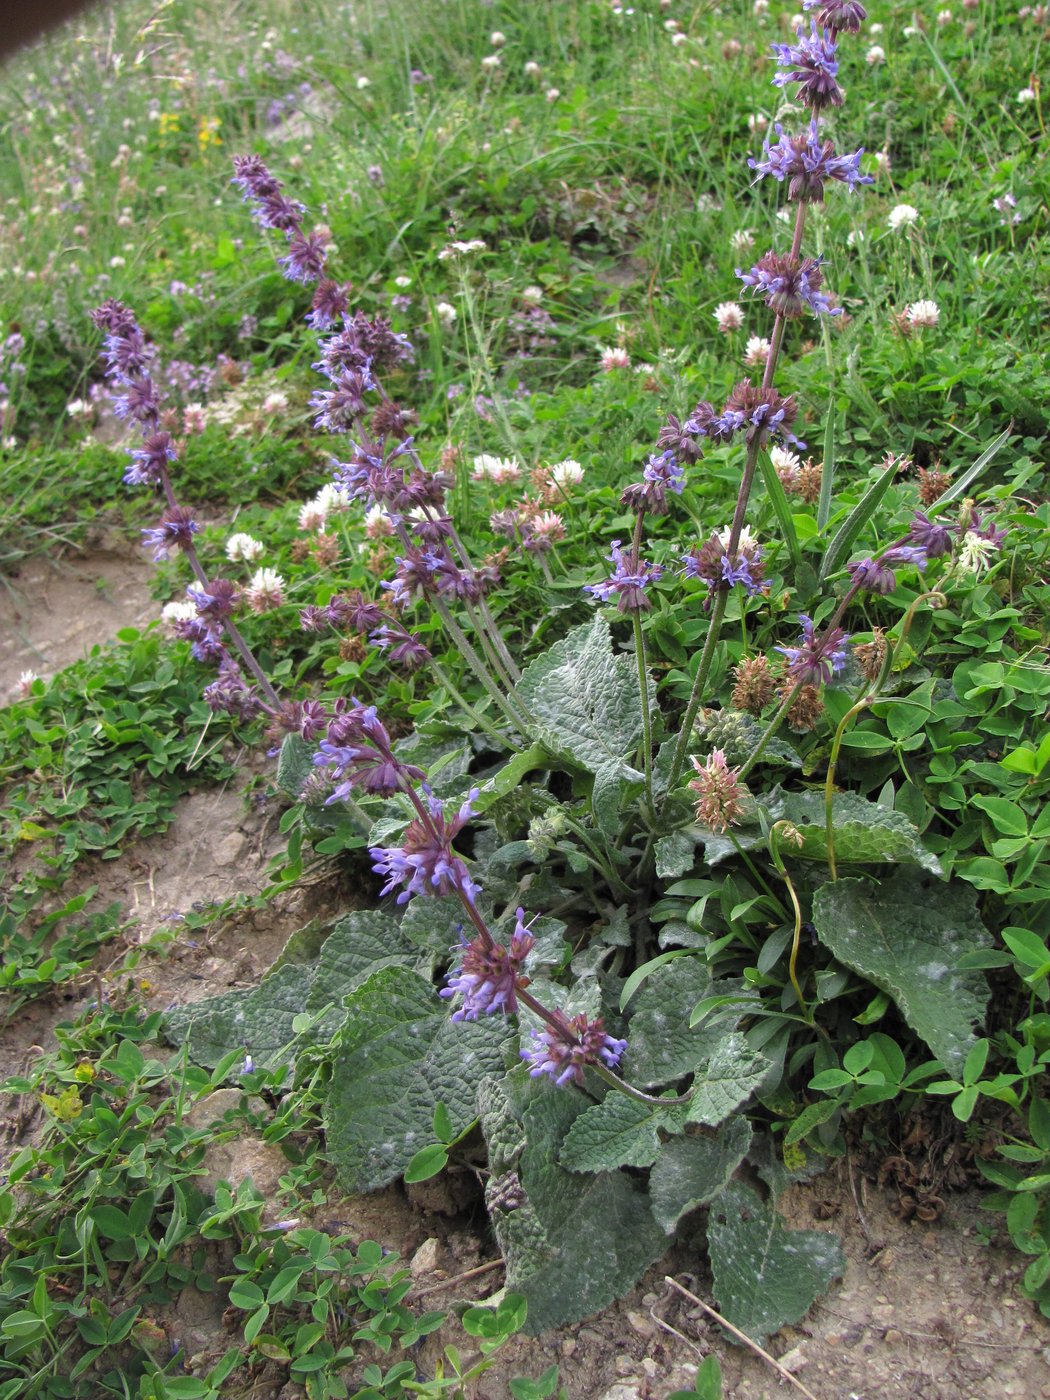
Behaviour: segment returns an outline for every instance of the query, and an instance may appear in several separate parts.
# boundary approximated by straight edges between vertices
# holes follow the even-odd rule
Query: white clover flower
[[[741,327],[744,321],[744,312],[740,305],[734,302],[726,302],[718,305],[713,313],[720,333],[727,334]]]
[[[666,31],[673,34],[679,30],[680,26],[678,21],[672,18],[671,18],[664,21],[663,26]]]
[[[547,102],[552,104],[558,100],[560,96],[560,90],[555,87],[549,87],[545,93],[545,98]]]
[[[688,41],[688,36],[681,32],[675,32],[670,37],[670,42],[675,47],[679,47],[686,44]]]
[[[890,231],[896,231],[917,223],[920,217],[919,212],[915,207],[907,204],[899,204],[890,211],[887,221]]]
[[[488,479],[500,484],[521,479],[521,466],[513,459],[500,457],[490,454],[479,454],[473,458],[472,479],[480,481]]]
[[[16,693],[19,699],[27,699],[31,696],[33,684],[39,677],[37,673],[30,669],[22,671],[19,676],[17,684]]]
[[[400,289],[404,290],[412,286],[412,278],[405,275],[400,275],[394,278],[394,285]]]
[[[299,511],[298,518],[299,528],[308,532],[320,531],[324,529],[327,518],[326,513],[316,500],[303,503]]]
[[[906,306],[904,314],[907,320],[914,328],[931,328],[938,325],[940,314],[938,304],[931,300],[920,300]]]
[[[885,50],[879,45],[871,45],[865,55],[865,62],[872,66],[876,66],[885,62],[886,58]]]
[[[195,603],[183,600],[173,600],[164,605],[161,611],[161,620],[172,629],[179,621],[188,621],[197,617],[197,607]]]
[[[126,259],[119,255],[117,255],[110,258],[109,262],[109,266],[114,269],[123,268],[126,264]]]
[[[573,487],[582,483],[584,476],[584,469],[578,461],[570,458],[552,465],[549,471],[551,481],[561,490],[567,492]]]
[[[749,131],[753,134],[762,132],[769,126],[769,119],[767,115],[761,112],[749,114],[747,121]]]
[[[751,556],[759,547],[759,542],[755,538],[750,526],[744,525],[741,530],[738,542],[738,551],[745,556]],[[728,548],[732,531],[732,526],[727,526],[715,533],[724,550]]]
[[[545,294],[543,288],[534,284],[530,284],[522,289],[520,296],[522,301],[528,305],[533,307],[541,305],[544,299]]]
[[[542,71],[541,65],[534,60],[529,60],[524,65],[524,75],[531,78],[537,78],[541,75]]]
[[[502,32],[497,30],[490,33],[490,46],[495,49],[503,46],[506,42],[506,35]]]
[[[229,537],[225,546],[225,552],[228,559],[234,562],[240,561],[253,562],[262,556],[264,552],[264,545],[249,534],[238,532]]]
[[[437,257],[439,261],[450,261],[479,252],[487,251],[487,244],[481,239],[472,239],[468,241],[457,240],[448,244],[438,252]]]
[[[196,402],[188,403],[183,412],[183,430],[188,434],[198,434],[203,432],[207,424],[207,411],[202,403]]]
[[[356,80],[356,87],[358,91],[363,91],[371,86],[371,81],[367,76],[361,75]]]
[[[561,516],[551,510],[545,510],[534,515],[530,523],[534,533],[542,539],[553,542],[564,538],[566,532]]]
[[[868,26],[869,33],[872,37],[876,37],[880,35],[884,32],[884,25],[880,23],[873,23]]]
[[[332,514],[344,512],[350,507],[350,497],[346,488],[333,482],[325,484],[315,495],[313,502],[324,514],[326,518]]]
[[[481,60],[481,66],[483,70],[490,72],[499,69],[502,65],[501,57],[497,53],[484,56]]]
[[[746,343],[744,358],[744,365],[750,368],[762,366],[766,364],[771,347],[771,343],[768,338],[757,336],[750,336]]]
[[[968,531],[964,534],[957,561],[957,566],[960,570],[978,575],[988,568],[993,559],[998,556],[999,550],[995,541],[981,536],[973,531]]]
[[[936,18],[936,22],[939,27],[943,27],[951,23],[953,18],[952,11],[948,9],[944,9],[939,11]]]
[[[246,602],[253,611],[262,612],[281,606],[284,601],[284,591],[285,583],[281,575],[271,568],[264,567],[254,572],[245,593]]]
[[[92,403],[87,400],[77,398],[69,402],[66,407],[66,411],[69,416],[75,418],[86,418],[92,416],[94,409]]]
[[[602,371],[608,373],[618,369],[630,369],[630,357],[627,351],[621,347],[600,347],[600,364]]]
[[[866,240],[866,235],[863,229],[853,229],[848,232],[847,237],[847,246],[852,247],[862,245]]]
[[[261,405],[261,411],[265,414],[274,414],[282,411],[288,407],[288,399],[286,394],[280,391],[274,391],[267,394]]]
[[[776,471],[795,471],[801,467],[801,459],[797,454],[776,444],[770,451],[771,463]]]
[[[438,318],[445,327],[451,327],[457,319],[458,314],[455,307],[444,301],[439,301],[435,307],[435,312]]]
[[[730,238],[730,248],[734,255],[741,258],[753,248],[755,241],[754,234],[750,228],[743,228],[735,231]]]
[[[375,504],[367,511],[364,518],[364,524],[366,537],[373,540],[392,536],[394,532],[394,526],[386,509],[383,505]]]
[[[1018,92],[1015,100],[1019,104],[1027,104],[1036,100],[1036,95],[1035,90],[1031,87],[1025,87]]]

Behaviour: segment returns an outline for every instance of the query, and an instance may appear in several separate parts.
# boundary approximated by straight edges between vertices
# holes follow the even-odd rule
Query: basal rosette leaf
[[[973,889],[957,883],[942,883],[903,869],[877,885],[858,879],[845,879],[822,886],[815,894],[812,919],[820,940],[840,962],[866,978],[893,998],[905,1019],[951,1074],[959,1077],[974,1040],[971,1028],[985,1017],[990,989],[982,972],[957,970],[962,955],[988,947],[992,941],[978,914]]]
[[[444,1103],[456,1135],[476,1117],[475,1101],[480,1081],[491,1075],[501,1075],[517,1047],[517,1036],[498,1015],[459,1023],[450,1021],[448,1002],[440,997],[428,979],[405,967],[387,967],[375,973],[346,1000],[346,1022],[334,1045],[331,1081],[326,1095],[325,1116],[329,1148],[345,1190],[360,1192],[378,1188],[398,1178],[420,1147],[431,1140],[435,1106]]]
[[[559,1158],[561,1165],[574,1172],[610,1171],[622,1166],[641,1168],[652,1165],[660,1154],[661,1144],[657,1129],[678,1133],[685,1122],[685,1105],[671,1105],[663,1109],[630,1099],[617,1091],[610,1091],[600,1103],[587,1108],[574,1121],[567,1134]]]
[[[706,963],[700,957],[684,956],[654,970],[631,1003],[633,1013],[629,1024],[628,1049],[623,1060],[623,1073],[628,1080],[640,1086],[661,1085],[681,1078],[709,1060],[746,1010],[743,1002],[739,1014],[707,1019],[695,1028],[689,1026],[690,1015],[697,1003],[711,995],[742,992],[742,983],[728,980],[712,982]]]
[[[713,1135],[676,1137],[661,1146],[650,1176],[651,1205],[654,1217],[668,1235],[672,1234],[683,1215],[711,1201],[723,1190],[746,1155],[752,1140],[752,1131],[746,1118],[738,1115],[725,1122]]]
[[[764,1201],[751,1187],[739,1182],[728,1185],[710,1206],[707,1233],[716,1304],[728,1320],[759,1343],[785,1325],[798,1323],[812,1305],[844,1271],[845,1261],[840,1242],[833,1234],[817,1231],[792,1231],[785,1227],[773,1203]]]

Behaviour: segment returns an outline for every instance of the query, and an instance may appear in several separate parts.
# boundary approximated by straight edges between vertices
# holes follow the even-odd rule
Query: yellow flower
[[[178,114],[172,113],[162,112],[159,117],[158,128],[159,135],[163,137],[175,134],[180,130],[180,118]]]
[[[197,138],[200,151],[204,153],[214,146],[222,145],[221,137],[217,134],[221,123],[218,117],[202,117],[198,124]]]

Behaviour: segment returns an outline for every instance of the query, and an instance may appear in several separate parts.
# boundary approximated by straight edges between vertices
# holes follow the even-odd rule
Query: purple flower
[[[611,541],[611,552],[606,558],[615,565],[614,570],[608,579],[598,584],[585,586],[585,590],[604,602],[609,602],[615,594],[619,594],[618,609],[622,612],[641,612],[649,609],[652,605],[645,592],[649,584],[656,581],[662,576],[663,570],[661,566],[628,556],[620,547],[620,540]]]
[[[305,236],[298,228],[290,237],[287,254],[277,260],[289,280],[305,283],[319,281],[323,275],[326,259],[326,239],[316,231]]]
[[[523,909],[519,907],[516,912],[516,924],[509,949],[497,944],[486,943],[480,936],[470,941],[463,940],[460,966],[451,970],[447,977],[448,986],[440,991],[441,997],[463,996],[463,1003],[451,1015],[453,1021],[476,1020],[479,1014],[514,1014],[517,1010],[516,990],[528,980],[522,976],[523,963],[536,942],[525,926]]]
[[[331,391],[318,390],[311,396],[310,407],[318,411],[313,426],[332,432],[346,432],[364,411],[364,393],[377,388],[367,366],[359,369],[343,371],[334,382],[335,386]]]
[[[196,604],[199,617],[212,621],[218,621],[232,615],[240,597],[233,582],[222,578],[218,578],[198,587],[187,587],[187,596]]]
[[[731,558],[726,551],[730,533],[728,529],[710,535],[703,545],[694,548],[681,556],[683,577],[700,579],[708,583],[710,592],[720,588],[727,589],[737,584],[742,585],[749,596],[755,596],[762,591],[762,547],[752,539],[748,527],[741,534],[735,558]]]
[[[128,485],[156,484],[161,480],[168,461],[174,460],[176,456],[171,436],[168,432],[155,432],[146,437],[141,448],[131,451],[131,461],[125,471],[123,479]]]
[[[736,269],[736,275],[755,295],[761,295],[770,309],[789,318],[800,317],[807,307],[813,315],[842,315],[842,308],[833,308],[826,293],[820,290],[823,280],[821,270],[822,258],[800,260],[789,255],[781,255],[769,251],[747,272]]]
[[[832,179],[844,182],[852,193],[858,185],[873,183],[873,177],[861,173],[859,166],[863,148],[849,155],[836,155],[831,140],[821,140],[815,119],[804,134],[785,136],[779,122],[774,126],[778,140],[772,145],[767,138],[763,147],[764,159],[759,161],[749,158],[748,164],[759,176],[770,175],[779,182],[788,181],[788,199],[815,202],[823,201],[825,183]]]
[[[430,651],[417,635],[409,633],[397,623],[383,625],[371,632],[370,639],[374,645],[383,650],[389,647],[389,658],[393,663],[403,665],[408,671],[415,671],[432,658]]]
[[[915,511],[907,536],[913,544],[923,550],[929,558],[940,557],[950,552],[952,545],[950,528],[932,521],[923,511]]]
[[[808,11],[820,6],[817,16],[817,22],[823,28],[833,33],[845,32],[858,33],[868,12],[858,0],[803,0],[803,10]]]
[[[667,490],[680,495],[684,489],[684,467],[678,460],[674,452],[668,448],[659,454],[651,454],[643,471],[643,481],[628,486],[621,495],[621,503],[625,508],[657,515],[666,514],[668,509],[666,497]]]
[[[157,388],[149,375],[127,380],[127,389],[124,395],[113,398],[112,405],[114,413],[119,418],[129,418],[142,424],[144,428],[156,428],[160,407],[160,398]]]
[[[311,311],[306,318],[307,323],[316,330],[324,330],[347,311],[349,304],[350,283],[340,284],[329,278],[322,278],[319,282],[314,294]]]
[[[154,548],[154,559],[158,561],[167,558],[171,549],[187,549],[192,541],[192,536],[200,531],[201,526],[192,519],[189,511],[176,505],[166,512],[156,527],[142,530],[144,546]]]
[[[828,34],[819,32],[815,21],[811,21],[811,34],[807,37],[801,30],[797,31],[797,43],[793,45],[774,43],[772,47],[779,65],[789,71],[776,74],[772,80],[773,85],[783,88],[793,81],[800,84],[797,100],[817,112],[829,106],[842,106],[843,94],[836,81],[838,67],[835,42]]]
[[[854,584],[860,589],[886,596],[896,588],[896,576],[884,558],[876,559],[869,557],[858,561],[850,563],[847,567]]]
[[[191,653],[194,659],[205,664],[213,664],[222,660],[226,655],[220,633],[200,617],[178,620],[174,626],[175,633],[180,639],[191,641]]]
[[[700,425],[691,419],[682,424],[674,415],[669,415],[667,421],[657,434],[656,445],[659,449],[671,451],[677,459],[689,464],[697,462],[703,455],[702,444],[696,440],[701,434]]]
[[[847,662],[846,644],[848,637],[840,627],[830,628],[822,637],[816,637],[813,621],[808,615],[800,614],[800,621],[803,631],[799,647],[776,647],[788,660],[786,674],[789,679],[815,685],[829,683],[834,676],[842,672]]]
[[[400,847],[388,849],[378,847],[370,849],[376,873],[387,877],[381,894],[386,895],[401,886],[397,904],[406,903],[413,895],[425,894],[442,896],[455,893],[472,904],[480,888],[470,879],[465,863],[451,848],[452,841],[473,815],[472,800],[478,796],[478,789],[473,789],[452,819],[445,818],[443,801],[428,795],[428,818],[415,818],[406,830]]]
[[[260,712],[262,706],[253,689],[246,684],[235,662],[227,656],[221,662],[218,679],[203,690],[203,699],[213,711],[230,714],[242,719],[250,719]]]
[[[389,591],[396,606],[403,606],[417,596],[432,594],[437,591],[436,573],[443,563],[442,557],[433,551],[410,548],[401,556],[394,556],[398,567],[393,580],[383,582],[381,586]]]
[[[584,1066],[602,1063],[615,1070],[627,1046],[627,1040],[614,1038],[606,1033],[600,1016],[592,1021],[582,1014],[569,1018],[560,1013],[554,1013],[561,1027],[545,1024],[543,1029],[531,1031],[532,1046],[519,1052],[530,1064],[530,1074],[533,1078],[546,1073],[560,1086],[572,1081],[582,1086],[584,1082]]]

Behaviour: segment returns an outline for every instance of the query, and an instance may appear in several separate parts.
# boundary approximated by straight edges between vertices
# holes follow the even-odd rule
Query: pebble
[[[414,1280],[434,1271],[437,1267],[439,1246],[438,1238],[432,1237],[425,1240],[415,1252],[410,1263],[410,1272]]]
[[[215,866],[222,867],[234,864],[240,857],[247,843],[247,837],[239,831],[234,831],[229,833],[212,847],[212,861]]]
[[[883,1341],[888,1344],[895,1345],[903,1341],[903,1335],[897,1328],[887,1328],[883,1335]]]
[[[809,1362],[809,1357],[805,1354],[801,1345],[793,1348],[779,1358],[779,1364],[787,1371],[793,1374],[804,1368]]]
[[[615,1358],[615,1366],[616,1374],[620,1376],[629,1376],[635,1369],[635,1361],[630,1355],[622,1354]]]
[[[637,1312],[629,1311],[627,1315],[629,1326],[642,1337],[649,1338],[654,1335],[656,1328],[651,1318],[646,1315]]]
[[[562,1356],[566,1358],[571,1357],[574,1353],[578,1344],[575,1339],[570,1337],[563,1340],[560,1348]]]
[[[642,1382],[630,1383],[616,1383],[609,1388],[600,1396],[598,1400],[643,1400],[643,1391],[641,1387]]]
[[[641,1368],[646,1377],[651,1380],[655,1379],[659,1371],[659,1366],[652,1358],[646,1357],[641,1361]]]

